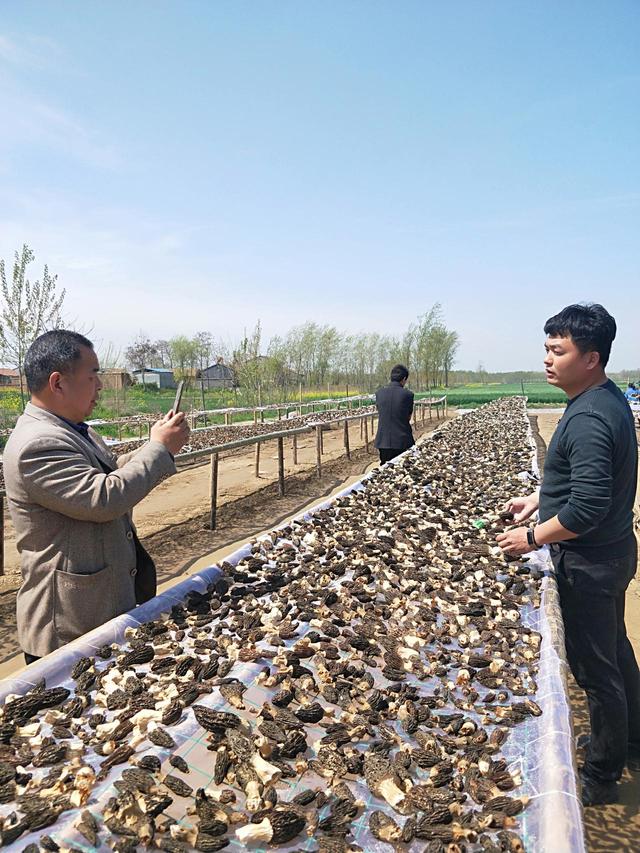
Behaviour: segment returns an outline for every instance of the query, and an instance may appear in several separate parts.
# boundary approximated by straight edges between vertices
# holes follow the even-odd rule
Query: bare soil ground
[[[588,853],[620,853],[628,851],[634,853],[640,849],[640,774],[633,774],[625,770],[620,789],[620,804],[584,809],[584,821]],[[627,592],[626,605],[626,620],[627,632],[637,656],[640,660],[640,584],[636,575]],[[576,737],[589,732],[588,711],[584,694],[572,679],[570,689],[574,726]],[[543,454],[561,415],[556,413],[533,415],[534,425],[536,420],[539,434],[545,446],[539,448],[539,457]],[[635,512],[640,515],[640,483]],[[579,755],[580,762],[584,756]]]

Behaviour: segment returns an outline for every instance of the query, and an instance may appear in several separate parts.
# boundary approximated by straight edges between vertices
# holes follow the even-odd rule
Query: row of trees
[[[409,369],[411,386],[420,390],[447,384],[459,345],[458,334],[444,325],[440,304],[420,316],[399,336],[375,333],[345,334],[333,326],[307,322],[264,341],[260,321],[232,345],[216,339],[207,331],[200,332],[192,337],[179,335],[169,339],[153,340],[143,333],[123,351],[127,366],[133,369],[163,367],[172,369],[179,378],[189,378],[215,361],[221,360],[231,367],[247,398],[257,402],[277,396],[283,400],[295,396],[302,387],[315,390],[340,386],[369,392],[386,381],[393,363],[403,362]],[[65,290],[57,292],[57,276],[50,274],[46,265],[41,279],[31,282],[26,269],[34,260],[34,252],[25,243],[20,254],[16,251],[11,278],[7,276],[4,261],[0,260],[0,285],[2,300],[0,315],[0,357],[6,366],[15,367],[19,372],[23,403],[25,391],[22,369],[26,352],[32,341],[44,331],[61,326]],[[120,353],[110,344],[99,353],[103,367],[116,367],[121,361]],[[65,319],[64,325],[74,326]]]
[[[307,386],[323,387],[327,384],[346,384],[370,391],[387,381],[392,365],[403,362],[410,372],[410,383],[413,388],[423,390],[448,383],[448,375],[454,363],[460,339],[456,332],[447,328],[443,321],[441,306],[437,304],[413,322],[403,334],[395,336],[376,333],[342,334],[334,326],[323,326],[310,322],[293,328],[286,335],[273,337],[266,348],[267,358],[264,370],[270,372],[274,381],[285,387],[292,376]],[[251,338],[254,346],[249,348],[250,358],[259,343],[259,325]]]
[[[167,340],[152,340],[142,332],[133,344],[124,350],[128,365],[135,370],[153,366],[171,368],[179,378],[187,378],[216,360],[221,360],[233,369],[238,383],[250,399],[257,401],[277,396],[284,400],[294,396],[301,388],[330,390],[332,386],[345,386],[370,391],[387,381],[391,367],[398,362],[405,363],[411,374],[411,386],[420,390],[447,384],[459,344],[458,334],[444,325],[441,305],[437,304],[415,320],[401,336],[367,333],[352,335],[341,333],[336,327],[307,322],[265,342],[260,321],[233,346],[215,339],[204,331],[191,338],[180,336]]]
[[[125,349],[124,353],[127,365],[133,369],[142,369],[152,367],[158,367],[172,369],[177,377],[187,379],[193,376],[196,370],[202,370],[210,365],[214,346],[214,338],[209,332],[199,332],[192,338],[182,335],[176,336],[168,340],[164,339],[153,341],[145,334],[141,333],[131,345]]]

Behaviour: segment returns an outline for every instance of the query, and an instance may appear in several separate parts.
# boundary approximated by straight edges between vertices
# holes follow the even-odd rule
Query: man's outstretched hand
[[[505,511],[513,513],[515,523],[520,523],[528,519],[538,510],[539,504],[539,496],[537,491],[529,495],[511,499],[505,506]]]

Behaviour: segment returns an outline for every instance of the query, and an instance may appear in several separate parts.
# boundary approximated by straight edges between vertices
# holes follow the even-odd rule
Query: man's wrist
[[[527,528],[527,534],[526,532],[527,540],[527,544],[533,548],[538,549],[541,547],[536,540],[535,533],[535,528]]]

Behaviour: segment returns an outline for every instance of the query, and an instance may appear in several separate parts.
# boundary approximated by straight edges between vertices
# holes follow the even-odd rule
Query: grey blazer
[[[377,449],[384,449],[405,450],[415,444],[410,422],[413,409],[414,393],[401,386],[399,382],[393,381],[387,385],[380,388],[376,393],[376,405],[379,413],[378,428],[374,444]]]
[[[165,477],[176,472],[175,462],[161,443],[150,441],[135,452],[116,459],[98,434],[90,430],[94,446],[56,415],[28,403],[9,438],[3,456],[7,497],[21,560],[23,582],[17,597],[17,624],[19,641],[23,651],[41,657],[101,624],[135,607],[136,555],[131,510]],[[115,470],[105,473],[99,461]]]

